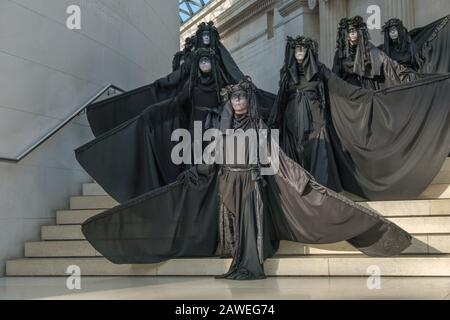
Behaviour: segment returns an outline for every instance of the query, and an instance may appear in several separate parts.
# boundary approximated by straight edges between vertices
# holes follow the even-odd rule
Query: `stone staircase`
[[[417,200],[407,201],[394,201],[360,202],[364,205],[370,206],[415,236],[412,245],[402,256],[387,258],[373,258],[364,256],[345,242],[329,245],[306,246],[301,244],[283,241],[276,257],[267,260],[265,264],[266,274],[270,276],[367,276],[372,265],[378,267],[382,276],[450,276],[450,157],[432,184]],[[157,264],[147,265],[116,265],[106,260],[84,239],[80,226],[86,219],[118,204],[95,183],[83,185],[83,195],[70,198],[70,209],[56,211],[56,225],[41,227],[41,241],[25,243],[24,258],[7,262],[6,269],[7,276],[67,276],[66,271],[69,266],[75,265],[80,267],[83,276],[142,276],[148,275],[182,276],[211,276],[226,272],[232,259],[209,258],[193,259],[176,259]]]

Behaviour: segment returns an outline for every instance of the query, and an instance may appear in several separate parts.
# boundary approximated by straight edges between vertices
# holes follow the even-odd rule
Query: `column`
[[[320,0],[319,6],[320,32],[320,52],[319,57],[321,61],[331,68],[336,46],[337,29],[341,18],[347,17],[347,0]]]
[[[385,0],[384,22],[392,18],[398,18],[402,20],[406,28],[411,29],[414,27],[415,23],[414,4],[414,0]]]

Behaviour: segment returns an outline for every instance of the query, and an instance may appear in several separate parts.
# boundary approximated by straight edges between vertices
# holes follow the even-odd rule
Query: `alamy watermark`
[[[171,159],[173,163],[177,165],[186,164],[199,164],[240,165],[261,165],[261,175],[274,175],[278,173],[279,169],[279,130],[275,129],[271,130],[267,129],[249,129],[245,131],[241,129],[227,129],[224,135],[219,129],[209,129],[203,132],[203,126],[201,121],[194,121],[194,135],[193,139],[190,131],[185,129],[178,129],[174,130],[171,137],[171,141],[178,142],[173,148],[171,154]]]

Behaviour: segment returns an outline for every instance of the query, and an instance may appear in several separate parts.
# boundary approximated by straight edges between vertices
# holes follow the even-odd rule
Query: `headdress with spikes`
[[[297,46],[301,46],[311,50],[315,55],[318,55],[318,46],[319,48],[317,41],[314,40],[308,37],[303,36],[299,36],[295,38],[288,36],[287,38],[287,42],[290,47],[295,49]]]

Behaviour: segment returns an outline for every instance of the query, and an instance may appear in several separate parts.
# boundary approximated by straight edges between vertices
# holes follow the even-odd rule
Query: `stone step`
[[[441,216],[450,215],[450,199],[441,199],[439,200],[416,200],[394,201],[380,201],[360,202],[360,204],[371,208],[385,216],[389,217],[434,216]]]
[[[436,199],[434,200],[416,200],[394,201],[378,201],[360,202],[361,205],[367,206],[372,208],[385,216],[413,216],[446,215],[450,215],[450,199]],[[70,208],[73,210],[106,210],[119,204],[109,196],[78,196],[70,198]]]
[[[85,238],[81,231],[81,225],[54,225],[52,226],[45,226],[41,227],[41,240],[45,241],[54,240],[81,240],[85,239]]]
[[[450,256],[446,255],[432,256],[407,256],[383,258],[375,258],[356,255],[342,256],[315,256],[270,258],[265,263],[265,271],[268,276],[367,276],[372,274],[374,270],[382,276],[450,276]],[[231,259],[210,258],[192,259],[175,259],[156,264],[138,265],[116,265],[100,257],[98,258],[29,258],[7,261],[6,268],[6,276],[67,276],[68,266],[79,266],[82,276],[210,276],[217,275],[227,272]]]
[[[412,234],[443,234],[450,233],[450,216],[425,216],[421,217],[404,217],[388,218],[393,222]],[[41,240],[80,240],[84,239],[80,225],[54,225],[52,226],[44,226],[41,230]]]
[[[90,183],[86,184],[83,184],[82,189],[82,195],[85,196],[104,196],[108,195],[106,192],[99,184],[95,183]]]
[[[51,241],[31,242],[25,243],[25,257],[29,258],[48,257],[95,257],[102,256],[86,241],[77,241]],[[323,255],[346,254],[360,254],[362,253],[350,245],[346,242],[342,242],[334,244],[324,245],[304,245],[299,243],[286,241],[281,241],[277,256],[292,255]],[[415,235],[411,246],[403,254],[450,254],[450,234],[438,235],[431,235]]]
[[[450,183],[450,158],[447,158],[443,166],[438,174],[435,178],[433,182],[433,184],[439,184],[443,183],[447,184]]]
[[[57,219],[56,220],[58,225],[76,225],[84,223],[87,219],[100,213],[104,211],[104,209],[96,209],[94,210],[61,210],[57,211],[56,215]],[[450,208],[447,210],[441,208],[440,210],[435,210],[436,206],[437,205],[433,205],[433,210],[431,210],[431,205],[424,204],[425,206],[421,205],[421,208],[425,208],[423,211],[419,210],[407,210],[403,211],[400,209],[393,208],[393,210],[388,210],[383,213],[384,216],[389,217],[394,217],[403,216],[407,217],[424,216],[450,216]],[[392,203],[392,208],[400,205],[398,204]],[[445,203],[441,206],[445,208]]]
[[[59,225],[75,225],[84,223],[86,220],[104,211],[103,209],[98,209],[100,210],[58,210],[56,213],[56,223]]]
[[[450,199],[450,184],[446,183],[447,184],[433,184],[428,187],[419,197],[419,199]]]
[[[445,161],[443,166],[438,174],[433,181],[431,186],[427,189],[421,197],[425,199],[429,199],[450,198],[450,191],[447,189],[450,189],[450,158],[447,158]],[[83,191],[82,196],[106,196],[107,194],[101,186],[94,182],[90,183],[83,184],[82,189]],[[445,187],[445,192],[441,189]],[[440,192],[445,193],[440,195]],[[434,186],[439,185],[441,186]]]
[[[108,209],[118,205],[116,201],[109,196],[76,196],[70,198],[70,209],[77,210],[82,210],[103,209]]]
[[[437,184],[433,184],[428,187],[419,197],[419,199],[450,199],[450,183],[439,183]],[[88,184],[83,184],[83,191],[82,196],[108,196],[101,186],[95,183]],[[363,199],[357,196],[353,195],[348,195],[352,200],[357,201],[364,201]]]

